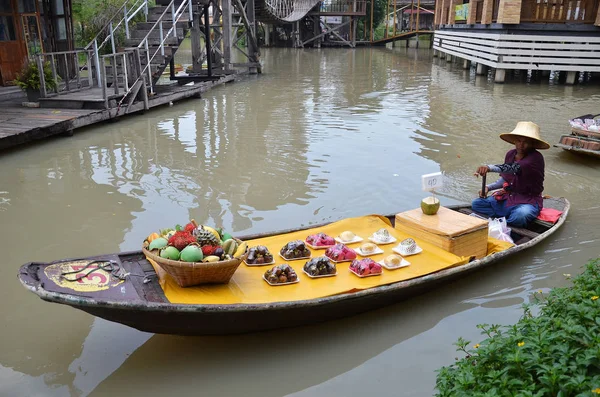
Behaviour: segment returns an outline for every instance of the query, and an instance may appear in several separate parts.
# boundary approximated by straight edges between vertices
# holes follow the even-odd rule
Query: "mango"
[[[162,258],[174,260],[179,260],[180,256],[180,253],[178,249],[173,246],[168,246],[161,250],[160,255]]]
[[[195,245],[189,245],[182,250],[180,254],[180,260],[186,262],[201,262],[204,256],[202,252],[201,248]]]
[[[227,232],[223,232],[221,236],[221,240],[224,242],[233,238],[231,234]]]
[[[161,249],[167,246],[168,242],[167,239],[163,238],[164,237],[161,237],[154,239],[150,244],[148,249],[151,250],[157,249]]]

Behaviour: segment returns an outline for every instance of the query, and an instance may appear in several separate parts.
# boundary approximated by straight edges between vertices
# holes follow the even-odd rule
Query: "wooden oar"
[[[481,193],[480,197],[485,198],[487,197],[486,188],[486,175],[483,175],[482,178],[482,182]]]

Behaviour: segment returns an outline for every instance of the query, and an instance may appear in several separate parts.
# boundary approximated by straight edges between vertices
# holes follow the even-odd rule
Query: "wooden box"
[[[481,258],[487,255],[488,221],[475,217],[463,214],[440,206],[437,215],[425,215],[420,208],[400,213],[395,216],[395,228],[416,239],[420,239],[459,256]]]

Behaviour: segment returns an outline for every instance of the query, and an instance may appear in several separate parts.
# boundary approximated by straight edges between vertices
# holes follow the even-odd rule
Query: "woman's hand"
[[[480,166],[474,174],[474,176],[478,177],[479,175],[484,176],[486,175],[489,170],[488,166]]]
[[[480,189],[478,193],[480,198],[486,198],[489,192],[489,189],[486,185],[485,190],[485,195],[483,195],[481,190]]]

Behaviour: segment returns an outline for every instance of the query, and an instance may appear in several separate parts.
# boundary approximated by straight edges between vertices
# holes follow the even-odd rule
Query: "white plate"
[[[372,242],[376,244],[384,245],[393,243],[397,241],[396,237],[390,236],[390,240],[383,242],[379,240],[377,240],[371,236],[367,239]]]
[[[315,246],[305,241],[305,245],[306,245],[310,248],[315,250],[326,249],[330,247],[332,247],[336,244],[331,245],[317,246]]]
[[[330,277],[335,276],[337,275],[337,271],[336,269],[336,273],[332,274],[320,275],[315,276],[311,275],[308,273],[303,269],[303,271],[308,277],[313,278],[317,278]]]
[[[378,263],[383,267],[389,270],[393,270],[402,268],[406,267],[410,265],[410,262],[409,262],[404,259],[402,259],[401,264],[397,266],[393,267],[394,266],[389,266],[385,264],[384,260],[379,261]]]
[[[263,280],[268,284],[271,286],[279,286],[293,284],[298,283],[300,280],[298,277],[297,280],[292,282],[280,283],[273,284],[268,281],[263,274]]]
[[[311,256],[310,255],[305,257],[294,258],[290,259],[286,258],[279,253],[279,256],[285,260],[286,261],[291,261],[307,259],[311,258]]]
[[[273,258],[273,261],[268,263],[258,264],[251,264],[245,261],[244,259],[244,262],[246,265],[251,267],[262,266],[272,265],[276,263],[276,262]]]
[[[339,236],[334,238],[335,240],[336,241],[343,244],[350,244],[357,243],[363,241],[363,238],[359,236],[355,236],[353,240],[349,241],[342,241]]]
[[[422,252],[423,251],[421,247],[417,246],[415,251],[411,253],[407,253],[402,251],[399,247],[396,247],[392,248],[393,251],[403,256],[409,256],[417,254]]]
[[[372,276],[379,276],[383,273],[370,274],[366,275],[360,275],[355,272],[351,269],[349,267],[349,271],[356,276],[360,278],[364,278]]]
[[[369,253],[363,253],[359,246],[358,248],[356,248],[353,250],[361,256],[366,257],[378,254],[384,253],[384,252],[381,248],[377,247],[376,248],[373,252]]]

